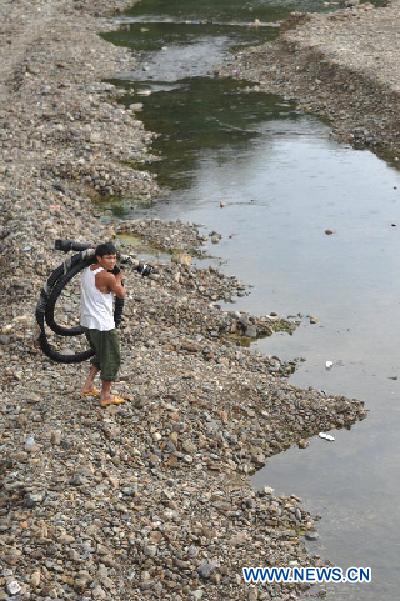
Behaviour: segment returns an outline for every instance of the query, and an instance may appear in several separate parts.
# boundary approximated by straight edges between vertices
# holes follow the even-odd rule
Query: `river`
[[[334,431],[335,441],[330,443],[315,437],[307,449],[293,448],[271,459],[253,478],[254,487],[271,485],[277,492],[300,495],[306,508],[320,515],[319,540],[310,549],[344,569],[351,565],[372,567],[372,584],[330,586],[327,599],[356,601],[391,600],[397,597],[397,534],[400,524],[400,485],[394,474],[399,473],[398,433],[400,429],[400,373],[397,345],[400,333],[400,279],[398,275],[400,236],[400,173],[368,151],[355,150],[332,141],[327,126],[314,117],[301,114],[287,100],[260,93],[254,85],[220,78],[215,72],[231,46],[261,42],[277,35],[276,23],[291,9],[323,10],[323,2],[313,1],[301,3],[234,0],[230,2],[159,0],[144,0],[118,19],[122,29],[104,36],[112,42],[129,46],[141,56],[135,72],[115,74],[124,104],[140,103],[144,106],[138,115],[148,129],[161,134],[154,142],[151,150],[159,159],[143,166],[157,173],[159,182],[169,191],[149,206],[138,203],[109,204],[120,216],[174,218],[201,224],[207,233],[214,229],[223,235],[220,244],[209,248],[220,268],[252,286],[251,295],[238,299],[234,307],[261,314],[299,315],[300,325],[293,335],[278,334],[254,344],[254,349],[286,359],[300,358],[291,383],[365,400],[370,415],[350,430]],[[331,369],[324,368],[327,360],[334,362]],[[311,325],[309,315],[317,317],[317,323]]]

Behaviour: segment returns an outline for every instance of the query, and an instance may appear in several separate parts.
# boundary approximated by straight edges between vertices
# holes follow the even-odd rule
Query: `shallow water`
[[[292,0],[184,0],[142,0],[125,14],[145,20],[149,17],[160,16],[160,15],[184,19],[215,20],[231,21],[239,19],[248,20],[257,18],[261,20],[271,21],[275,18],[284,19],[289,12],[294,10],[313,11],[333,10],[324,6],[324,2],[320,0],[304,0],[300,2]],[[378,0],[370,3],[379,5],[385,2]]]
[[[254,486],[271,485],[278,492],[301,495],[307,508],[323,517],[319,524],[320,540],[310,548],[341,567],[370,565],[373,569],[372,585],[333,586],[327,599],[386,600],[397,598],[397,534],[400,523],[400,486],[395,475],[399,471],[398,434],[400,423],[400,372],[396,348],[400,332],[400,281],[398,273],[400,238],[400,175],[368,151],[355,151],[331,140],[328,128],[315,118],[298,114],[292,105],[278,98],[245,89],[247,84],[207,77],[232,43],[249,42],[240,36],[241,26],[225,26],[224,35],[210,31],[210,25],[197,25],[198,34],[180,24],[181,32],[160,51],[166,29],[145,40],[143,49],[149,50],[135,73],[121,75],[120,85],[127,90],[124,103],[143,102],[142,118],[147,128],[161,133],[152,150],[161,159],[149,166],[172,191],[167,199],[145,210],[137,209],[130,214],[184,219],[204,225],[205,231],[217,230],[224,236],[218,246],[210,245],[209,251],[220,256],[221,269],[253,286],[251,295],[240,299],[233,307],[257,313],[302,314],[302,324],[293,335],[279,334],[255,344],[253,348],[288,359],[303,356],[290,382],[365,400],[370,416],[350,430],[334,431],[336,441],[330,444],[315,437],[305,451],[294,448],[271,459],[253,478]],[[246,21],[244,2],[154,2],[147,0],[135,7],[128,19],[159,20],[159,13],[179,20],[205,18],[223,21]],[[283,16],[283,1],[275,11],[268,2],[251,3],[262,7],[254,18],[274,20]],[[136,50],[141,42],[128,31],[111,35],[119,44],[131,41]],[[139,97],[136,92],[144,87],[154,92],[148,97]],[[319,323],[311,326],[306,315],[318,316]],[[325,370],[326,359],[335,362],[331,370]],[[263,35],[274,35],[273,28],[263,28]],[[324,232],[328,227],[336,232],[329,237]]]

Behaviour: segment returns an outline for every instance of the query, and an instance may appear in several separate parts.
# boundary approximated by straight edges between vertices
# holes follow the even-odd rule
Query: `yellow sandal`
[[[88,397],[95,397],[99,398],[100,396],[100,391],[96,388],[95,387],[91,390],[86,392],[81,392],[81,396],[85,398]]]
[[[102,400],[100,401],[100,405],[101,407],[105,407],[111,405],[118,405],[122,404],[126,402],[126,399],[123,398],[118,396],[112,396],[112,398],[108,400]]]

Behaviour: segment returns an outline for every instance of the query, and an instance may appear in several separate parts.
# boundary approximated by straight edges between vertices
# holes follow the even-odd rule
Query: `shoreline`
[[[79,399],[79,383],[88,367],[50,363],[36,348],[33,313],[40,288],[51,270],[63,259],[52,250],[54,239],[67,237],[92,242],[115,235],[118,223],[102,224],[91,198],[104,194],[150,198],[159,190],[148,173],[127,168],[123,161],[145,158],[151,137],[133,112],[114,103],[119,91],[101,81],[132,64],[136,58],[127,50],[104,42],[97,33],[111,29],[110,11],[130,6],[132,2],[101,0],[71,3],[22,0],[2,6],[4,44],[0,96],[2,170],[0,232],[3,271],[0,361],[2,373],[0,491],[0,543],[4,553],[0,582],[0,601],[8,600],[15,590],[30,600],[67,599],[204,599],[289,599],[303,594],[305,587],[272,585],[258,589],[246,587],[240,578],[243,565],[325,564],[305,550],[303,535],[314,536],[315,521],[296,496],[276,496],[270,488],[253,492],[247,476],[275,454],[323,430],[348,426],[367,415],[361,402],[312,390],[303,391],[288,383],[291,366],[236,345],[236,337],[244,334],[251,338],[293,325],[273,315],[256,317],[233,311],[221,311],[214,303],[243,291],[245,285],[212,269],[193,268],[183,260],[158,267],[158,274],[147,279],[131,272],[127,278],[128,300],[121,334],[123,365],[117,390],[132,400],[121,408],[102,409],[94,402]],[[188,254],[200,249],[204,238],[195,225],[143,219],[121,227],[160,248]],[[77,313],[76,282],[57,309],[59,318],[71,321]],[[33,434],[36,446],[27,451],[24,441]]]
[[[397,109],[400,96],[400,72],[396,59],[398,43],[395,26],[400,14],[400,0],[392,0],[388,6],[376,8],[368,4],[324,14],[294,12],[281,26],[279,37],[275,41],[246,49],[238,54],[221,67],[221,75],[256,82],[261,91],[277,94],[295,102],[300,110],[316,115],[329,123],[333,134],[339,141],[370,150],[395,166],[400,157],[400,122]],[[375,44],[372,52],[371,39]]]

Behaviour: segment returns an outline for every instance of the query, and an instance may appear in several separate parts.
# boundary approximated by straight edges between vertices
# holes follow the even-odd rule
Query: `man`
[[[120,364],[120,353],[118,333],[115,328],[115,323],[113,313],[113,294],[120,298],[125,298],[124,284],[121,274],[115,275],[109,272],[116,266],[116,249],[112,243],[105,243],[97,246],[95,253],[97,263],[89,266],[83,270],[81,277],[81,301],[80,324],[84,329],[86,337],[91,347],[95,352],[87,378],[81,392],[83,396],[98,396],[99,393],[94,386],[94,378],[99,370],[102,383],[100,394],[100,406],[116,405],[124,403],[125,399],[111,394],[111,386],[117,375]]]

